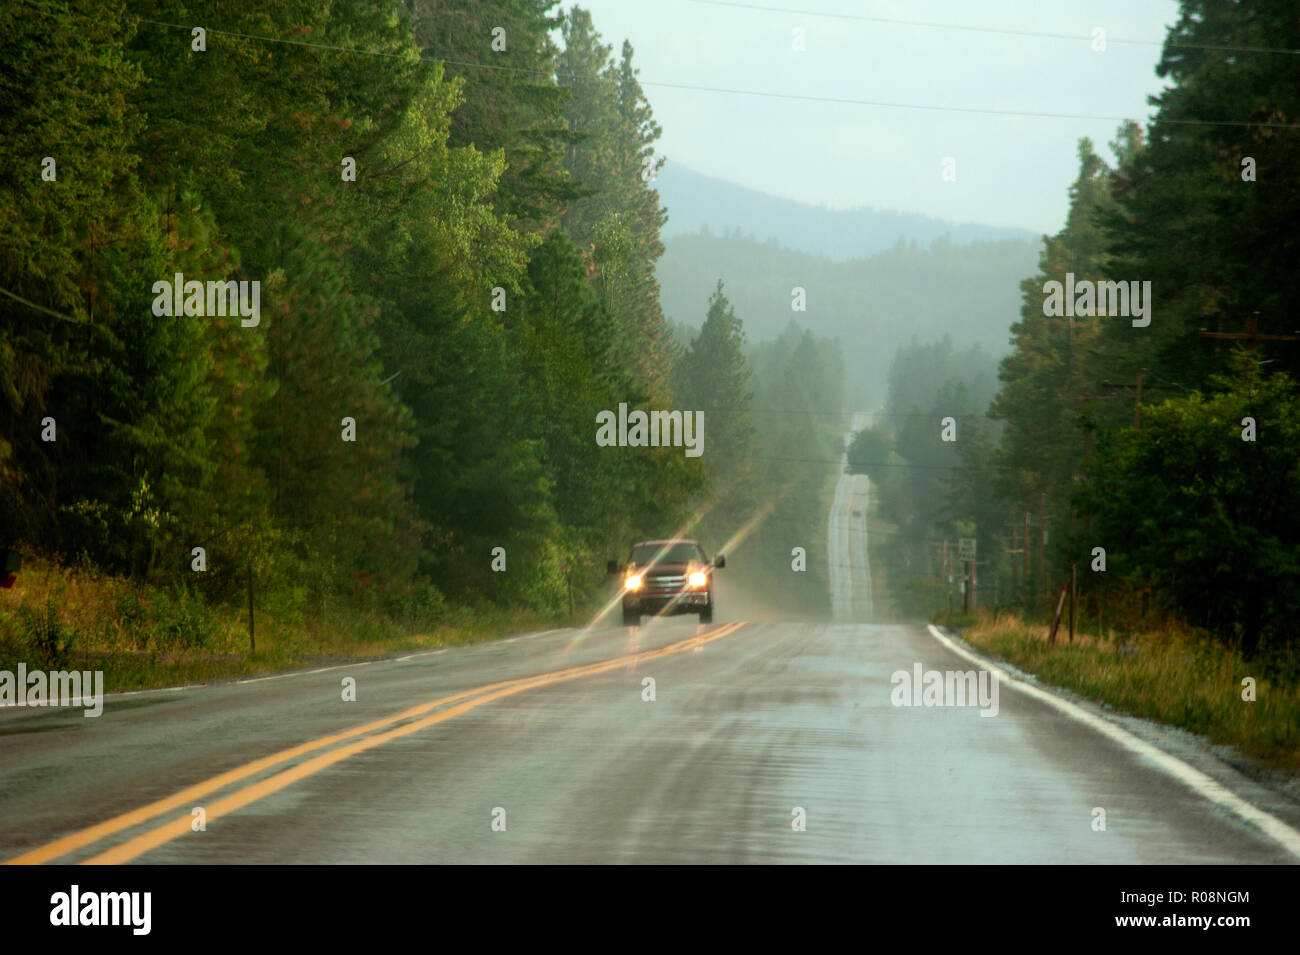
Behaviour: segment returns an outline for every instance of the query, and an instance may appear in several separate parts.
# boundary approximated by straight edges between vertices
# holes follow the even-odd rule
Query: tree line
[[[74,10],[54,0],[32,0],[0,10],[6,70],[0,96],[0,448],[0,541],[154,583],[187,585],[217,600],[239,595],[250,570],[291,609],[338,595],[394,612],[480,602],[558,612],[603,592],[603,558],[621,554],[630,539],[681,530],[736,473],[744,454],[723,420],[706,436],[721,443],[696,460],[676,448],[603,449],[594,442],[596,413],[619,406],[667,408],[715,401],[735,411],[746,399],[741,337],[706,324],[701,342],[678,341],[664,323],[655,272],[666,214],[654,189],[660,128],[639,83],[631,44],[612,50],[581,7],[561,14],[552,0],[490,0],[470,5],[434,2],[237,5],[198,25],[182,3],[103,0]],[[254,328],[231,316],[152,314],[155,281],[259,282],[261,318]],[[195,574],[194,547],[204,548],[206,572]]]
[[[952,456],[934,507],[925,516],[926,533],[938,538],[962,531],[979,539],[981,595],[1011,594],[1041,609],[1076,567],[1093,618],[1106,608],[1116,626],[1137,626],[1144,610],[1164,611],[1241,650],[1245,657],[1289,658],[1296,646],[1300,590],[1300,406],[1300,350],[1293,307],[1300,283],[1294,224],[1300,205],[1300,81],[1286,52],[1300,45],[1300,24],[1290,3],[1268,0],[1224,4],[1184,0],[1156,69],[1171,86],[1151,100],[1156,112],[1147,129],[1128,121],[1118,129],[1108,162],[1083,138],[1065,227],[1045,240],[1037,274],[1023,280],[1020,320],[1012,325],[1013,351],[1000,365],[998,390],[985,419],[969,421],[946,451],[940,450],[939,405],[926,408],[929,451]],[[1103,313],[1103,303],[1055,318],[1049,283],[1151,282],[1150,321]],[[1033,563],[1025,576],[1022,555],[1003,554],[1015,542],[1023,549],[1026,514]],[[894,446],[892,432],[861,438]]]
[[[250,572],[284,609],[310,609],[332,597],[394,613],[481,603],[559,613],[604,594],[603,557],[620,556],[631,539],[693,531],[725,545],[775,478],[755,461],[750,422],[751,376],[741,323],[718,290],[698,335],[675,336],[664,321],[655,274],[667,212],[654,188],[660,127],[638,81],[632,44],[607,45],[582,7],[559,13],[553,0],[491,0],[471,5],[409,0],[397,6],[291,1],[264,9],[230,9],[194,28],[183,5],[130,0],[74,10],[52,0],[35,0],[0,11],[0,44],[11,67],[0,90],[6,136],[0,143],[0,541],[159,585],[185,587],[216,600],[240,597]],[[709,425],[702,460],[674,448],[600,448],[594,440],[596,414],[624,403],[639,408],[704,408]],[[182,281],[260,283],[260,320],[253,328],[236,316],[152,313],[153,285]],[[773,400],[794,400],[808,341],[790,339],[794,364],[769,347],[754,367]]]

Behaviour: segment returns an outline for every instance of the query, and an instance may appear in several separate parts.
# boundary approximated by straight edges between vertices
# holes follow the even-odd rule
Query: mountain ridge
[[[667,163],[657,177],[656,186],[669,218],[661,234],[665,240],[683,236],[720,234],[724,237],[751,236],[764,245],[774,239],[782,247],[841,261],[868,257],[891,248],[899,241],[934,242],[946,236],[957,247],[977,242],[998,241],[1037,242],[1042,235],[1028,229],[944,220],[922,214],[866,207],[840,210],[773,195],[701,173],[679,163]]]

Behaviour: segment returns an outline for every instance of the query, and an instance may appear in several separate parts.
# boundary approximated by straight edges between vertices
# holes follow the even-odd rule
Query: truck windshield
[[[644,566],[654,563],[685,563],[693,561],[703,562],[704,558],[697,545],[690,543],[672,543],[670,544],[647,544],[634,547],[628,562],[638,566]]]

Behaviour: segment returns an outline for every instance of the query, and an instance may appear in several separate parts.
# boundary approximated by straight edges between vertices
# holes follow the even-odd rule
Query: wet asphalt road
[[[85,720],[79,710],[0,710],[0,859],[11,859],[278,751],[488,684],[671,646],[700,634],[725,634],[683,650],[523,689],[507,687],[489,701],[454,700],[245,774],[212,791],[181,795],[161,812],[139,814],[49,852],[50,861],[75,863],[117,848],[122,861],[150,863],[405,863],[478,862],[1295,863],[1286,849],[1113,741],[1033,698],[1003,686],[996,718],[981,717],[978,708],[893,707],[890,676],[899,669],[969,669],[922,627],[852,623],[748,623],[731,632],[680,618],[629,629],[548,632],[394,660],[251,682],[107,698],[102,717]],[[357,701],[341,700],[344,676],[357,680]],[[206,807],[206,831],[191,831],[194,807]],[[1106,809],[1107,831],[1093,831],[1094,806]],[[264,781],[296,766],[298,776],[281,786]],[[404,734],[363,748],[355,744],[404,728]],[[804,832],[792,828],[796,807],[807,817]],[[646,702],[645,677],[654,678],[655,700]],[[149,837],[172,819],[173,832]]]

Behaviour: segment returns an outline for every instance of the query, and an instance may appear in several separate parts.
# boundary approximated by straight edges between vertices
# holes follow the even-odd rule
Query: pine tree
[[[736,316],[720,281],[710,299],[705,321],[679,364],[675,391],[687,410],[704,411],[705,431],[704,463],[709,482],[709,513],[703,525],[719,544],[731,537],[755,514],[756,502],[752,393],[749,389],[751,373],[744,356],[744,323]]]
[[[496,212],[526,231],[543,231],[555,222],[565,202],[581,193],[570,185],[560,161],[569,138],[562,112],[568,93],[555,83],[552,73],[557,52],[549,34],[562,23],[563,14],[554,11],[559,0],[485,0],[473,4],[449,3],[444,0],[407,0],[406,5],[412,16],[416,38],[424,57],[444,61],[448,73],[463,83],[463,102],[452,117],[450,145],[473,146],[485,154],[503,152],[505,164],[495,203]],[[493,43],[504,44],[504,50],[493,49]]]

